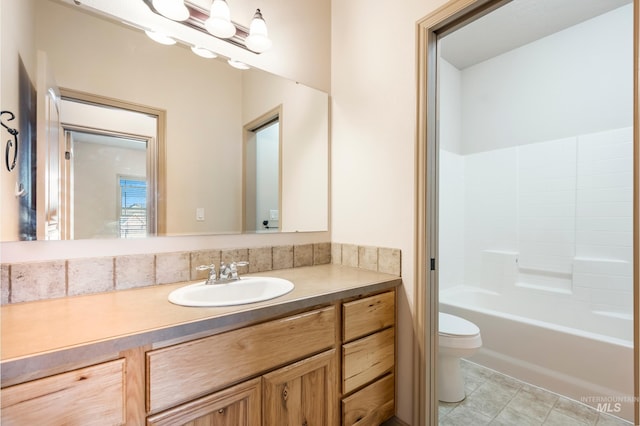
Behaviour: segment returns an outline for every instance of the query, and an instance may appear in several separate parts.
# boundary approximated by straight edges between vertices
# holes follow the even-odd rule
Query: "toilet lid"
[[[479,328],[471,322],[462,318],[450,314],[439,312],[439,334],[453,336],[473,336],[479,334],[480,332]]]

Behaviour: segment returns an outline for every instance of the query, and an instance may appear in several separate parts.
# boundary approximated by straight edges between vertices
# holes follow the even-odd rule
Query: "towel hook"
[[[12,142],[10,138],[7,142],[5,150],[5,159],[7,170],[11,172],[15,168],[18,152],[18,130],[10,127],[4,123],[1,119],[2,115],[7,114],[10,116],[7,121],[15,120],[15,116],[12,112],[8,111],[0,111],[0,123],[8,132],[8,133],[14,137],[14,142]],[[10,153],[13,146],[14,148],[13,158],[10,163]]]

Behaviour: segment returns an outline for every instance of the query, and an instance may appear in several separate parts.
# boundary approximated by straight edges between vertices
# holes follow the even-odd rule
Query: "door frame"
[[[241,209],[243,221],[242,233],[259,231],[257,223],[254,230],[250,223],[255,223],[255,200],[252,204],[246,200],[249,195],[255,197],[255,185],[252,186],[248,179],[249,174],[248,170],[251,166],[252,156],[255,157],[255,153],[249,147],[250,143],[255,142],[256,137],[255,132],[265,125],[277,120],[279,124],[278,145],[278,206],[279,212],[278,231],[282,230],[282,188],[283,132],[283,105],[281,104],[243,125],[242,162],[242,205]]]
[[[436,103],[437,37],[453,31],[509,2],[511,0],[451,0],[418,22],[416,34],[417,57],[416,154],[415,166],[416,186],[416,221],[414,319],[414,329],[416,340],[414,351],[414,369],[417,378],[414,382],[414,396],[413,425],[438,425],[438,403],[436,394],[438,343],[438,271],[431,264],[438,257],[437,249],[438,165],[437,116]],[[639,366],[640,325],[639,320],[640,300],[639,235],[640,217],[639,199],[640,159],[640,86],[639,82],[640,52],[640,0],[633,0],[634,17],[633,70],[634,89],[633,98],[633,160],[634,164],[633,213],[633,244],[634,256],[633,275],[634,349],[634,411],[635,425],[640,423],[640,391]]]
[[[156,193],[155,200],[155,235],[161,236],[166,235],[167,217],[166,219],[167,190],[166,177],[167,173],[166,148],[166,111],[161,109],[117,99],[71,89],[60,87],[60,93],[62,98],[108,107],[127,110],[150,115],[156,117],[156,127],[155,160],[155,189]],[[67,124],[65,127],[70,128]]]
[[[75,217],[74,207],[75,197],[73,185],[75,177],[74,148],[73,133],[83,133],[137,140],[146,143],[146,155],[145,166],[148,180],[147,193],[148,206],[147,213],[147,236],[157,236],[157,199],[159,194],[157,180],[159,174],[157,169],[158,161],[158,144],[157,138],[146,136],[71,124],[62,122],[61,126],[64,142],[64,150],[70,154],[63,156],[67,160],[64,169],[65,174],[64,187],[66,211],[64,218],[66,222],[65,226],[68,230],[69,239],[75,239],[73,221]],[[118,207],[116,211],[121,211]]]
[[[36,240],[59,240],[64,234],[61,230],[61,207],[60,190],[56,182],[60,181],[64,163],[60,156],[61,147],[60,132],[60,91],[58,87],[46,53],[42,51],[37,51],[37,80],[36,84],[37,102],[36,156],[37,160],[36,185]],[[55,177],[52,182],[51,176]]]

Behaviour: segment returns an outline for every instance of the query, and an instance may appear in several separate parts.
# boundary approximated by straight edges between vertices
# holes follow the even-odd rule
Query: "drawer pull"
[[[288,397],[288,388],[285,386],[282,392],[282,399],[285,401],[287,401]]]

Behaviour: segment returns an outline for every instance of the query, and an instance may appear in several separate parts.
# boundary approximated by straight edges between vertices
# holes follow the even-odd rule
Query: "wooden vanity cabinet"
[[[342,425],[349,426],[379,425],[394,415],[395,409],[395,382],[394,378],[395,362],[395,290],[343,303],[342,376]]]
[[[337,409],[335,355],[337,351],[333,349],[274,371],[263,376],[263,401],[264,425],[335,425],[335,415]]]
[[[197,425],[218,426],[294,425],[335,425],[334,417],[337,408],[335,386],[336,371],[335,366],[335,348],[327,351],[273,371],[262,376],[184,404],[149,417],[147,421],[147,426],[193,426]]]
[[[147,352],[147,383],[148,425],[181,425],[185,424],[238,425],[282,425],[286,424],[311,425],[335,425],[339,416],[337,401],[338,372],[336,368],[337,316],[337,305],[329,306],[199,339]],[[237,382],[241,384],[226,388]]]
[[[262,424],[261,415],[261,379],[257,378],[193,401],[148,418],[147,425],[152,426],[190,426],[197,425],[220,426],[253,426]]]
[[[182,343],[147,353],[149,411],[157,412],[177,403],[183,404],[149,417],[148,425],[190,424],[197,419],[205,424],[226,425],[223,411],[240,426],[250,417],[258,425],[378,425],[393,416],[395,409],[395,290],[363,297],[311,311],[201,339]],[[228,399],[227,392],[238,395],[233,389],[249,387],[256,393],[256,380],[260,380],[260,395],[240,402]],[[226,384],[260,374],[258,378],[189,402],[183,401],[209,390],[214,391]],[[336,308],[343,310],[341,316],[337,315]]]
[[[233,384],[262,374],[281,366],[286,365],[335,346],[336,342],[336,310],[334,305],[302,313],[171,346],[147,352],[147,408],[149,413],[155,413],[221,389]]]
[[[150,425],[273,426],[290,424],[311,426],[378,425],[394,415],[395,321],[395,289],[378,294],[367,295],[314,308],[284,317],[266,321],[209,336],[193,338],[182,336],[170,342],[159,342],[125,350],[119,354],[107,355],[91,364],[78,364],[64,369],[51,364],[33,380],[17,381],[1,390],[1,420],[3,425],[45,424],[50,425]]]
[[[125,400],[125,359],[119,359],[3,388],[1,395],[1,413],[3,425],[124,425],[126,421]]]

